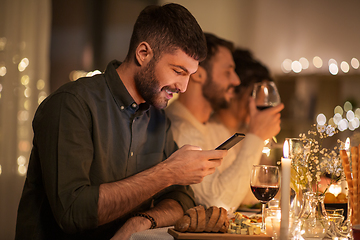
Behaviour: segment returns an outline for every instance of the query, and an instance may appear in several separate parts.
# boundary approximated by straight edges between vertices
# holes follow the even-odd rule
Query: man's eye
[[[182,72],[180,71],[174,70],[175,73],[180,75]]]

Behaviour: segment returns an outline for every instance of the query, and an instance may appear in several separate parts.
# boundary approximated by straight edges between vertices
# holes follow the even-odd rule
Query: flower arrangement
[[[301,133],[299,136],[303,144],[303,154],[295,154],[294,157],[291,171],[292,179],[291,185],[294,190],[297,191],[301,189],[305,189],[310,190],[319,195],[325,195],[330,185],[339,181],[343,177],[343,171],[340,157],[339,156],[339,152],[340,148],[336,146],[331,150],[322,146],[325,139],[334,135],[339,131],[330,125],[318,125],[314,124],[307,134]],[[321,183],[322,177],[328,178],[327,186],[323,187]],[[340,145],[344,144],[339,140],[338,140],[337,141]]]

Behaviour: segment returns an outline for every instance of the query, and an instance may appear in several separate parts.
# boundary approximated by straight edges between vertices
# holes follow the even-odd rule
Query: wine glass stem
[[[266,203],[262,203],[262,223],[261,228],[262,232],[265,232],[265,207]]]

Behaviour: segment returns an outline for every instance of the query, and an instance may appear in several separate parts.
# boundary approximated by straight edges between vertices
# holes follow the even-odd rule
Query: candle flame
[[[350,149],[350,138],[348,137],[345,142],[345,149],[348,150]]]
[[[289,158],[289,144],[288,140],[285,140],[283,147],[283,157],[285,158]]]

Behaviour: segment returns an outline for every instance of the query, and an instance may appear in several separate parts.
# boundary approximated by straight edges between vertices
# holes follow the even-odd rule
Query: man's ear
[[[140,66],[144,66],[145,65],[152,59],[153,55],[153,51],[149,44],[146,42],[141,42],[136,49],[135,56],[135,58],[137,62]]]
[[[197,71],[191,76],[192,80],[198,83],[203,84],[205,83],[207,77],[207,73],[205,69],[201,66],[199,66]]]

